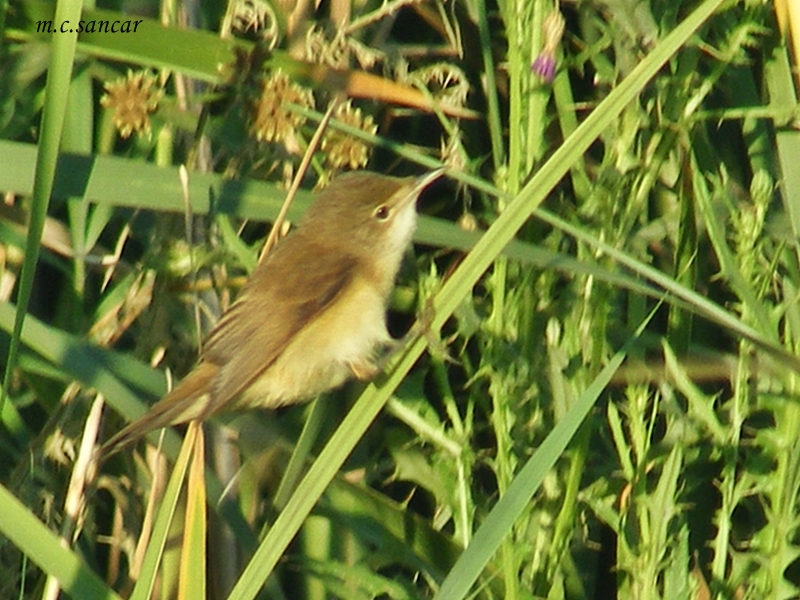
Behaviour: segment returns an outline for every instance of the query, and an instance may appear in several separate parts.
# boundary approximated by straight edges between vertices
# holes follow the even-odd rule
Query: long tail
[[[179,385],[161,399],[141,418],[128,425],[108,440],[100,449],[100,455],[104,458],[130,446],[143,436],[153,430],[189,421],[202,415],[208,405],[210,384],[218,369],[214,364],[203,362],[181,381]]]

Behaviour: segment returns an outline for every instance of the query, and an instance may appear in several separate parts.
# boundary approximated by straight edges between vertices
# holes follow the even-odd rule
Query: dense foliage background
[[[800,405],[798,399],[800,178],[796,59],[800,8],[790,0],[573,0],[465,0],[162,2],[57,3],[24,0],[0,4],[0,327],[5,371],[0,434],[0,597],[95,598],[362,598],[779,599],[800,597]],[[373,385],[349,385],[311,404],[214,420],[201,436],[191,427],[182,451],[176,430],[97,464],[92,449],[145,409],[193,366],[200,341],[255,266],[268,229],[306,152],[312,161],[288,220],[301,215],[312,190],[344,171],[365,168],[403,176],[446,164],[451,170],[421,198],[421,223],[393,297],[388,323],[399,338],[421,313],[430,326]],[[337,100],[318,149],[308,147],[322,115]],[[81,20],[81,35],[60,32]]]

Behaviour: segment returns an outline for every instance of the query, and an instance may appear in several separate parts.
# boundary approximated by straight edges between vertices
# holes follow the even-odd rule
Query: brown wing
[[[225,314],[209,336],[204,347],[203,359],[220,368],[212,384],[210,403],[202,419],[221,410],[249,387],[278,357],[289,342],[304,326],[327,308],[351,281],[355,262],[318,245],[300,232],[296,232],[280,243],[267,260],[259,266],[233,306]],[[312,261],[302,264],[294,263],[296,246],[305,245],[304,257],[313,257]]]
[[[111,454],[125,449],[150,431],[171,425],[188,421],[203,413],[205,405],[206,393],[218,369],[210,363],[202,363],[182,380],[178,386],[166,395],[158,402],[144,415],[124,428],[106,442],[101,449],[101,455],[106,457]]]

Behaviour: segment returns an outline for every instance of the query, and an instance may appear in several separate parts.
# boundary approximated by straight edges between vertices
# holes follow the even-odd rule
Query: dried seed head
[[[342,168],[356,169],[365,166],[368,162],[370,150],[369,146],[360,140],[335,129],[327,129],[321,144],[321,150],[327,154],[326,159],[327,163],[335,170]],[[339,105],[334,112],[333,118],[352,127],[362,130],[370,134],[376,134],[377,128],[371,116],[362,116],[361,109],[352,107],[350,100]]]
[[[252,107],[252,120],[251,131],[259,141],[279,142],[284,140],[305,122],[305,118],[298,114],[290,112],[284,105],[291,103],[307,108],[312,108],[314,104],[313,96],[311,91],[291,81],[281,70],[277,70],[263,83],[262,94]]]
[[[150,135],[151,127],[149,115],[155,111],[162,96],[162,92],[157,83],[157,78],[145,70],[135,73],[129,71],[127,76],[105,84],[106,93],[102,97],[100,101],[102,106],[113,109],[112,121],[122,137],[127,139],[133,132]]]
[[[407,75],[409,79],[417,79],[428,89],[436,100],[444,105],[461,108],[465,106],[469,89],[469,82],[463,71],[456,66],[448,63],[436,63],[419,69]]]

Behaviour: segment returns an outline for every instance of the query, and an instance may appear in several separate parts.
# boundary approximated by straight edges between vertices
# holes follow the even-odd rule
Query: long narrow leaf
[[[589,147],[595,139],[620,113],[626,104],[631,101],[666,62],[713,13],[725,0],[707,0],[671,32],[592,113],[564,143],[510,204],[470,252],[453,275],[444,285],[434,301],[435,315],[430,326],[435,330],[441,327],[491,264],[545,197]],[[230,597],[237,600],[254,598],[262,586],[326,487],[390,396],[426,348],[425,340],[418,339],[409,346],[385,381],[367,388],[319,456],[261,544],[240,578]]]
[[[613,357],[559,422],[515,477],[508,489],[492,509],[473,538],[470,545],[460,557],[446,578],[434,600],[447,600],[464,598],[501,543],[523,511],[549,471],[567,447],[601,394],[606,388],[617,370],[654,315],[654,310],[639,326],[635,333]]]
[[[78,34],[69,33],[52,37],[51,57],[45,90],[45,100],[41,124],[41,135],[38,146],[29,224],[25,255],[19,282],[17,303],[20,309],[17,313],[0,396],[0,411],[8,389],[11,375],[15,367],[19,344],[19,339],[31,294],[45,220],[53,186],[60,142],[65,118],[70,78],[71,78]],[[55,18],[60,21],[77,20],[80,15],[82,4],[81,0],[63,0],[57,4]]]
[[[151,537],[148,543],[139,578],[129,600],[147,600],[151,597],[172,521],[175,515],[176,510],[194,446],[198,428],[195,423],[188,428],[183,445],[171,473],[169,482],[160,506]]]
[[[59,538],[38,519],[5,487],[0,486],[0,532],[44,571],[58,580],[64,592],[73,598],[90,598],[100,600],[120,600],[119,596],[72,551],[63,547]]]
[[[181,555],[178,598],[182,600],[202,600],[206,598],[206,581],[207,543],[214,543],[207,539],[207,519],[204,438],[202,428],[195,424],[196,432],[192,457],[187,479],[187,504],[184,519],[184,531]]]

